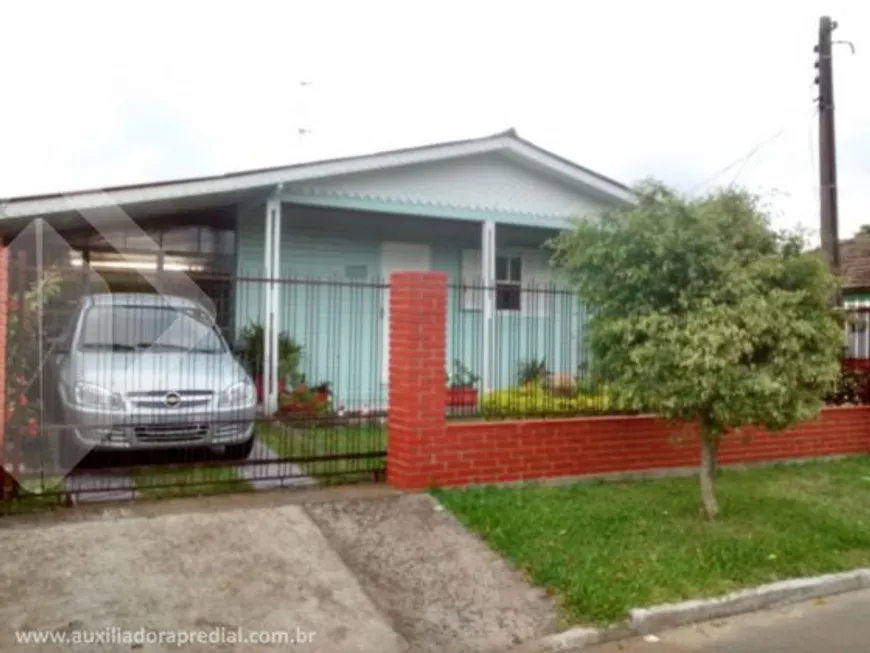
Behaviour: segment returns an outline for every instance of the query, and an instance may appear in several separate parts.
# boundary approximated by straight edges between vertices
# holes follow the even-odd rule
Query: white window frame
[[[496,253],[496,261],[494,275],[494,280],[496,291],[496,311],[499,313],[507,313],[511,314],[522,313],[523,309],[523,295],[522,290],[523,270],[524,266],[521,252],[510,250],[501,250]],[[504,286],[508,286],[516,289],[518,300],[517,308],[503,308],[498,305],[498,301],[500,296],[499,289]],[[505,266],[507,273],[507,278],[499,278],[498,274],[499,266],[499,260],[505,260]],[[515,279],[513,273],[515,264],[517,274]]]
[[[515,284],[520,287],[519,309],[493,307],[496,314],[519,315],[530,317],[547,317],[551,309],[548,302],[534,289],[552,284],[551,271],[545,257],[538,249],[513,247],[498,250],[496,254],[496,264],[493,273],[493,282],[496,289],[503,284]],[[480,272],[481,256],[480,250],[470,249],[462,249],[460,277],[462,287],[461,306],[464,311],[483,311],[484,296]],[[498,279],[496,275],[499,258],[519,259],[519,279]]]

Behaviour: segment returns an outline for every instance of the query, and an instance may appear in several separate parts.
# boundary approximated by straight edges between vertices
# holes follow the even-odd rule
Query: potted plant
[[[545,360],[538,360],[535,359],[520,363],[517,376],[519,386],[537,385],[542,385],[546,382],[550,375]]]
[[[453,374],[448,376],[448,395],[447,400],[448,406],[455,407],[475,406],[478,401],[478,391],[476,386],[479,380],[479,376],[475,375],[471,370],[457,359],[454,363]]]
[[[309,386],[303,374],[291,390],[282,391],[276,416],[281,421],[290,423],[303,424],[309,423],[314,427],[332,414],[332,391],[330,382],[323,382],[315,386]]]
[[[238,343],[239,355],[239,360],[255,381],[258,401],[262,401],[263,393],[262,368],[264,356],[263,342],[264,338],[264,327],[259,324],[252,324],[245,327],[241,332]],[[302,347],[284,332],[278,334],[278,387],[279,393],[284,392],[288,385],[295,385],[299,379],[299,374],[298,370],[302,354]]]

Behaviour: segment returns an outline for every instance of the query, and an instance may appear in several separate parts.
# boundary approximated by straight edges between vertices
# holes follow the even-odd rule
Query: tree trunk
[[[712,520],[716,517],[719,511],[715,485],[717,464],[716,462],[719,444],[719,437],[702,427],[701,438],[701,455],[700,482],[703,508],[705,517]]]

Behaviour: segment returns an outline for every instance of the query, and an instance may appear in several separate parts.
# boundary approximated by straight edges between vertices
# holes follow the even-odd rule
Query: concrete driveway
[[[28,651],[69,651],[64,642],[83,643],[79,650],[119,651],[294,651],[340,653],[499,653],[521,642],[547,635],[555,629],[555,604],[426,495],[400,495],[384,487],[371,486],[234,495],[133,504],[105,509],[91,506],[72,511],[0,521],[0,653],[22,650],[23,637],[30,638]]]
[[[870,591],[861,591],[823,599],[679,629],[660,634],[659,642],[648,642],[642,638],[584,649],[584,653],[817,653],[825,651],[840,653],[866,653],[870,648]]]
[[[313,652],[398,652],[407,650],[407,643],[392,628],[301,506],[291,506],[158,515],[150,517],[117,518],[108,513],[107,519],[7,527],[0,523],[0,652],[21,651],[24,636],[34,638],[24,650],[69,651],[64,642],[90,642],[79,650],[122,651],[283,651],[297,639],[295,649]]]
[[[306,509],[355,574],[366,591],[410,645],[414,653],[500,653],[522,642],[539,638],[556,630],[556,606],[543,590],[531,587],[525,577],[462,526],[429,495],[402,495],[377,500],[361,501],[337,501],[308,505]]]

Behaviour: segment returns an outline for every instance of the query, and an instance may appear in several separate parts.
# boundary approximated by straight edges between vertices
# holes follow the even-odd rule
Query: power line
[[[757,153],[767,145],[776,140],[792,128],[790,127],[782,127],[775,133],[766,139],[756,144],[744,155],[728,164],[700,182],[694,185],[687,193],[693,194],[698,190],[716,179],[736,166],[740,166],[733,179],[731,180],[730,185],[734,185],[743,171],[746,165]],[[815,119],[816,111],[816,98],[811,96],[811,120]],[[814,82],[807,85],[807,91],[814,91],[816,86]]]
[[[697,184],[688,191],[689,194],[693,194],[698,190],[716,179],[736,166],[741,166],[731,183],[733,186],[748,161],[764,147],[777,139],[785,133],[786,128],[782,128],[774,134],[752,147],[749,152],[717,171]]]

